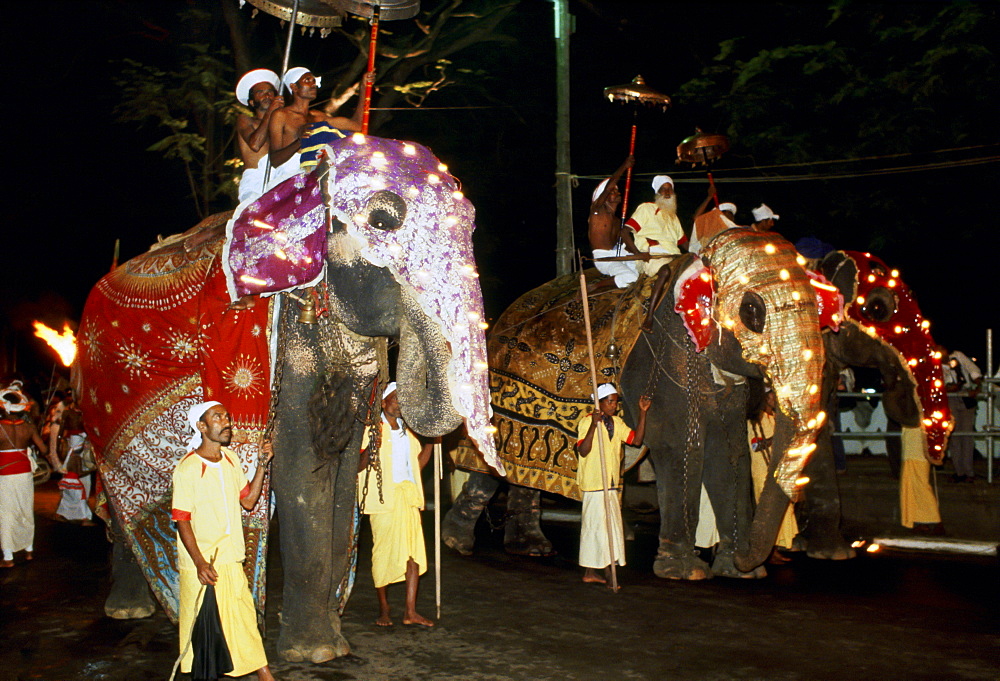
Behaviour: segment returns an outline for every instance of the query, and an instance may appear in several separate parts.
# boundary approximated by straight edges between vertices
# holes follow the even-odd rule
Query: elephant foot
[[[320,664],[337,658],[347,656],[350,652],[348,641],[338,634],[333,642],[319,645],[311,646],[302,645],[285,647],[279,650],[282,659],[288,662],[310,662],[314,664]]]
[[[653,568],[655,576],[666,579],[687,580],[703,580],[712,578],[713,572],[706,563],[693,554],[682,555],[668,554],[661,551],[655,559]]]
[[[549,557],[554,556],[558,553],[553,549],[551,542],[543,536],[539,537],[530,535],[526,536],[522,535],[515,538],[509,541],[505,540],[504,547],[506,552],[510,554],[535,557]]]
[[[856,552],[854,548],[845,543],[843,544],[814,548],[811,546],[806,551],[806,555],[811,558],[823,560],[848,560],[856,557]]]
[[[106,616],[113,619],[125,620],[132,619],[140,619],[150,617],[155,611],[155,606],[151,604],[147,606],[119,607],[111,607],[106,604],[104,610]]]
[[[767,576],[766,569],[762,564],[749,571],[743,572],[737,569],[734,563],[732,555],[717,555],[712,565],[711,569],[713,575],[721,577],[741,579],[761,579]]]
[[[441,539],[444,544],[464,556],[472,556],[475,542],[474,530],[476,518],[472,518],[470,522],[449,510],[441,524]]]

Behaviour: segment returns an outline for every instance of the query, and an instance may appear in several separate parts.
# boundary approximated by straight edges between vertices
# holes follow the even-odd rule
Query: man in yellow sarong
[[[419,576],[427,571],[427,558],[420,513],[425,508],[420,471],[430,458],[433,444],[422,445],[402,420],[396,392],[396,382],[390,382],[383,392],[381,430],[376,462],[372,461],[367,430],[360,460],[358,492],[361,513],[369,515],[373,538],[372,572],[379,603],[379,614],[375,624],[382,626],[392,626],[387,590],[389,584],[405,581],[406,594],[403,624],[432,627],[435,623],[416,612]]]
[[[775,419],[776,397],[774,392],[768,389],[763,407],[756,418],[748,420],[748,439],[750,448],[751,472],[755,500],[759,500],[767,478],[772,451],[772,445],[775,429]],[[792,549],[794,537],[798,534],[798,527],[794,512],[794,504],[789,504],[783,519],[771,554],[768,559],[769,564],[778,564],[787,563],[790,559],[782,554],[779,549]]]
[[[931,465],[927,457],[928,451],[926,436],[920,427],[914,428],[903,426],[901,436],[902,462],[900,476],[900,494],[901,526],[929,533],[943,533],[938,500],[930,482]]]
[[[190,408],[188,416],[194,435],[188,444],[189,453],[179,461],[173,475],[172,517],[177,526],[180,592],[179,609],[180,649],[183,655],[180,671],[187,673],[191,671],[193,656],[190,642],[193,625],[202,601],[203,585],[214,585],[222,628],[233,664],[230,675],[240,677],[256,671],[260,681],[273,681],[257,626],[256,610],[243,568],[245,553],[244,533],[240,508],[252,510],[260,497],[266,468],[273,455],[269,442],[261,448],[261,458],[252,480],[248,482],[236,454],[228,448],[232,435],[229,413],[219,402],[209,401]]]
[[[577,427],[578,432],[576,450],[579,456],[577,474],[577,481],[583,497],[579,564],[585,568],[583,582],[606,584],[612,560],[618,565],[625,565],[623,526],[620,501],[617,488],[620,475],[623,443],[640,447],[644,438],[646,416],[651,404],[650,397],[640,397],[638,423],[635,431],[629,428],[621,417],[615,415],[619,405],[619,394],[612,383],[598,385],[597,394],[600,409],[581,419]],[[603,448],[606,477],[601,472],[601,448]],[[610,523],[615,550],[609,544],[608,527]],[[605,576],[598,574],[598,569],[604,569]],[[605,488],[609,491],[606,507]],[[604,488],[604,477],[609,485]]]

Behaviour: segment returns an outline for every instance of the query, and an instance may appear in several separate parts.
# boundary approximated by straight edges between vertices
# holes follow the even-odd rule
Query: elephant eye
[[[875,287],[865,297],[865,301],[861,308],[862,315],[872,322],[885,322],[892,318],[896,311],[897,307],[897,302],[895,294],[885,287]]]
[[[764,301],[759,294],[752,291],[747,291],[744,294],[739,311],[741,321],[748,328],[756,333],[762,333],[765,327],[766,315],[766,306]]]
[[[367,204],[368,214],[367,222],[371,226],[380,230],[393,231],[401,228],[406,216],[406,205],[404,200],[395,193],[384,190],[374,194]]]

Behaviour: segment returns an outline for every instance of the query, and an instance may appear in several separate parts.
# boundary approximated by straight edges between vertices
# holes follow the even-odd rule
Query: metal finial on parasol
[[[661,107],[664,112],[669,108],[671,101],[669,96],[659,92],[648,86],[641,75],[637,75],[629,84],[606,87],[603,94],[609,101],[635,105],[640,104],[651,107]],[[627,213],[633,168],[629,167],[626,176],[625,190],[622,195],[621,212],[622,227],[623,229]],[[638,108],[633,111],[633,121],[631,132],[629,151],[630,156],[634,156],[637,131]]]
[[[729,150],[729,140],[725,135],[704,133],[700,128],[696,128],[696,133],[682,141],[677,147],[677,163],[691,163],[693,167],[697,165],[703,165],[710,168],[712,163]],[[711,187],[715,188],[712,172],[708,169],[707,174]],[[713,192],[714,203],[717,209],[719,205],[718,194]]]
[[[652,107],[662,107],[664,112],[671,106],[671,99],[668,95],[661,93],[648,86],[641,75],[637,75],[629,84],[611,86],[604,89],[604,95],[609,101],[630,104],[640,104]]]

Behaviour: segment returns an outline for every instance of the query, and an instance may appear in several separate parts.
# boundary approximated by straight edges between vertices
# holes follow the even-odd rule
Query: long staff
[[[278,95],[281,96],[281,92],[285,74],[287,72],[293,38],[293,34],[298,13],[299,0],[293,0],[293,2],[284,52],[280,78]],[[267,167],[266,165],[264,180],[262,189],[267,187],[269,180],[272,167],[268,155],[266,158]]]
[[[629,167],[626,172],[625,189],[622,196],[621,215],[621,222],[623,226],[627,217],[627,213],[633,169],[633,167]],[[633,123],[631,127],[630,143],[629,148],[629,156],[634,156],[637,132],[638,109],[633,111]]]
[[[436,442],[433,448],[434,470],[434,517],[435,539],[434,543],[435,567],[435,587],[436,619],[440,620],[441,616],[441,520],[440,512],[441,494],[440,490],[443,468],[441,442]]]
[[[603,441],[603,434],[599,430],[594,433],[598,444],[604,500],[612,583],[612,591],[617,592],[618,590],[614,536],[612,525],[611,501],[607,469],[607,459]],[[585,275],[581,264],[580,271],[580,286],[590,368],[591,380],[594,392],[594,403],[595,411],[600,412],[599,399],[597,395],[597,376],[592,337],[589,308],[589,299],[587,293]],[[599,428],[604,428],[603,422]]]
[[[373,87],[375,62],[380,13],[380,4],[376,3],[373,7],[373,11],[371,21],[371,32],[370,36],[368,60],[363,105],[362,134],[368,134],[371,99]]]

